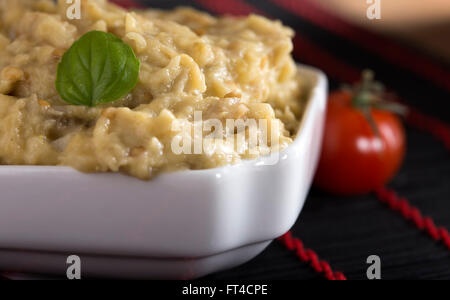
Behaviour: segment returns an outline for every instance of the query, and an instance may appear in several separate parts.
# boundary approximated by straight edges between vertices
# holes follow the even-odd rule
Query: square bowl
[[[296,222],[310,188],[319,157],[326,108],[327,78],[321,71],[305,66],[299,66],[299,73],[309,88],[309,98],[296,139],[288,148],[279,153],[279,160],[274,165],[270,156],[242,162],[241,164],[208,170],[175,172],[161,175],[148,183],[120,174],[84,174],[67,167],[0,166],[0,187],[2,194],[0,205],[0,270],[23,273],[48,274],[65,276],[67,268],[67,256],[78,255],[82,262],[82,275],[88,277],[182,279],[196,278],[221,270],[227,269],[249,261],[266,248],[270,242],[288,231]]]

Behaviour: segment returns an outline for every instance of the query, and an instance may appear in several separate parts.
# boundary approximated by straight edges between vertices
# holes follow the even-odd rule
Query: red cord
[[[383,203],[388,205],[392,210],[397,212],[401,214],[407,221],[412,221],[417,228],[422,231],[426,232],[431,238],[437,242],[442,242],[450,251],[450,235],[447,229],[443,227],[437,227],[434,221],[429,217],[424,217],[423,215],[417,207],[411,205],[409,201],[406,198],[400,197],[393,191],[386,188],[381,188],[376,191],[379,200]]]
[[[412,206],[406,198],[401,198],[393,191],[386,188],[381,188],[376,193],[380,201],[388,205],[393,210],[398,212],[407,220],[412,221],[419,230],[424,231],[436,241],[441,242],[450,250],[450,235],[448,230],[443,227],[437,227],[434,221],[429,217],[424,217],[420,210],[416,207]],[[410,109],[406,121],[408,125],[414,128],[430,134],[443,143],[449,152],[450,150],[450,126],[439,119],[424,114],[414,109]]]
[[[296,255],[302,262],[309,263],[313,270],[317,272],[322,274],[326,279],[331,280],[347,280],[344,274],[340,272],[334,272],[328,262],[321,260],[318,256],[313,250],[309,249],[305,249],[303,243],[300,239],[293,237],[292,233],[288,232],[283,236],[278,239],[288,250],[296,252]]]

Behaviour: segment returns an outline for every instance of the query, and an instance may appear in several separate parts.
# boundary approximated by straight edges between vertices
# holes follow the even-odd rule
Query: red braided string
[[[412,221],[417,228],[422,231],[425,231],[434,241],[441,242],[450,250],[450,235],[448,230],[443,227],[437,227],[431,217],[424,217],[420,210],[416,207],[412,206],[406,198],[400,197],[393,191],[386,188],[382,188],[376,191],[379,200],[383,203],[387,204],[391,209],[400,213],[407,221]],[[450,151],[450,126],[436,118],[424,114],[414,109],[410,108],[406,121],[408,125],[414,128],[430,134],[443,143],[446,148]]]
[[[283,236],[278,239],[287,249],[291,251],[295,251],[296,255],[302,262],[309,263],[313,270],[317,272],[322,274],[326,279],[331,280],[347,280],[344,274],[340,272],[334,272],[328,262],[321,260],[318,256],[313,250],[309,249],[305,249],[303,243],[300,239],[293,237],[292,233],[288,232]]]
[[[443,227],[437,227],[434,221],[429,217],[424,217],[418,208],[412,206],[406,198],[400,197],[393,191],[386,188],[381,188],[376,191],[378,198],[382,203],[386,204],[393,210],[399,213],[407,220],[412,222],[418,229],[427,233],[431,238],[437,242],[442,242],[450,251],[450,235],[447,229]]]

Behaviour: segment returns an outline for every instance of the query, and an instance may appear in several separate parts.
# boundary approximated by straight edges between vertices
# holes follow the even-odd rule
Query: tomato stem
[[[362,111],[370,126],[375,136],[380,137],[380,132],[378,127],[372,115],[371,110],[370,108],[364,108]]]
[[[379,131],[371,112],[372,108],[389,111],[404,116],[407,112],[407,108],[401,104],[391,101],[385,100],[390,98],[383,84],[375,80],[375,73],[371,70],[364,70],[362,73],[362,80],[349,89],[353,95],[352,102],[352,106],[362,111],[376,135],[379,135]]]

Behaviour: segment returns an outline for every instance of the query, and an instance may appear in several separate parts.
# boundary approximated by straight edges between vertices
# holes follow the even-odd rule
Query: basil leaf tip
[[[138,81],[140,62],[135,55],[131,47],[116,36],[112,34],[99,31],[92,31],[85,34],[71,46],[71,47],[63,56],[57,70],[56,89],[61,98],[66,102],[73,105],[96,106],[100,104],[112,102],[117,100],[123,97],[135,87]]]

